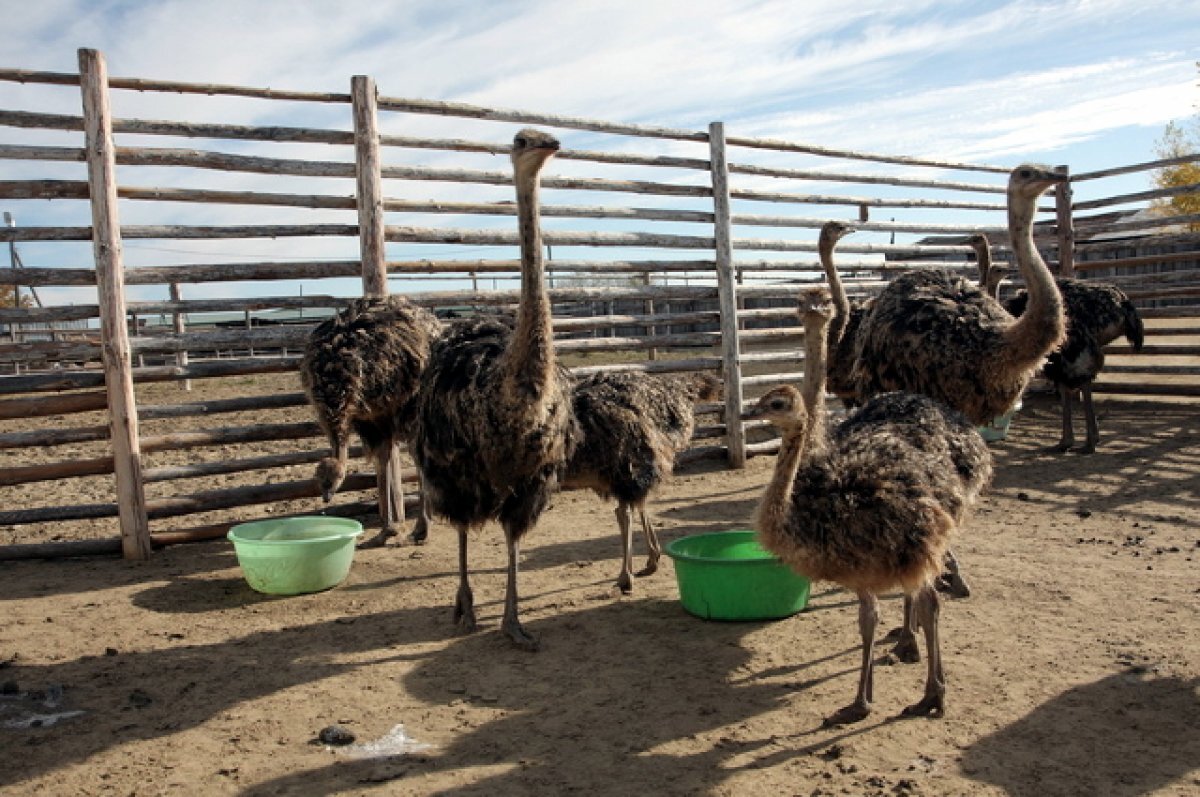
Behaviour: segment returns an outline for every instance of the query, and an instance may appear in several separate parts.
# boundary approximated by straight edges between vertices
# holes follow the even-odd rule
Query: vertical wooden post
[[[186,331],[185,315],[176,309],[172,315],[174,333],[182,336]],[[182,302],[182,296],[179,283],[173,282],[169,284],[170,298],[172,302]],[[181,368],[186,368],[189,362],[189,353],[185,350],[180,350],[176,355],[177,365]],[[185,378],[181,383],[181,389],[190,392],[192,388],[191,378]]]
[[[655,301],[651,298],[644,300],[643,312],[647,315],[652,317],[655,312]],[[649,324],[646,328],[647,336],[652,338],[657,336],[658,332],[658,328],[653,324]],[[651,346],[648,350],[648,358],[651,362],[657,360],[657,347]],[[643,273],[643,284],[649,288],[652,284],[651,275],[648,271]]]
[[[712,122],[709,127],[712,184],[713,188],[715,219],[714,229],[716,270],[718,283],[721,337],[723,350],[723,373],[725,397],[725,416],[729,464],[735,468],[743,468],[746,462],[745,432],[742,422],[743,403],[740,353],[737,288],[733,260],[730,197],[724,125],[720,122]]]
[[[1073,196],[1073,190],[1069,181],[1058,184],[1055,189],[1056,214],[1059,260],[1058,274],[1063,277],[1071,277],[1074,272],[1074,253],[1075,237],[1072,208]],[[1056,167],[1055,171],[1069,177],[1069,166],[1064,165]]]
[[[101,345],[106,384],[123,556],[128,559],[145,559],[149,557],[151,546],[145,502],[136,402],[133,384],[124,290],[124,281],[115,168],[115,147],[113,143],[106,63],[97,50],[80,49],[78,53],[84,124],[85,144],[93,228],[93,240],[101,325]]]
[[[377,91],[373,79],[368,76],[353,76],[352,81],[352,97],[356,166],[356,190],[364,296],[386,296],[388,292],[385,252],[385,235],[377,107]]]
[[[356,166],[356,193],[362,266],[363,295],[367,297],[383,297],[389,294],[385,255],[385,229],[377,107],[377,88],[371,76],[352,76],[351,94],[353,113]],[[378,451],[375,464],[378,508],[382,527],[385,532],[397,531],[396,526],[405,522],[405,511],[401,483],[401,462],[399,445],[394,443]]]

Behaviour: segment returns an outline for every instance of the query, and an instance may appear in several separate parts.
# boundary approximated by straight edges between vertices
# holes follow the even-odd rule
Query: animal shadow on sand
[[[816,684],[853,675],[853,667],[806,680],[806,671],[827,661],[853,657],[850,649],[771,671],[770,676],[745,670],[750,656],[741,639],[762,626],[758,623],[702,623],[683,613],[675,602],[648,599],[605,603],[583,611],[530,621],[529,626],[544,642],[536,657],[513,649],[495,632],[462,637],[422,659],[403,679],[405,692],[424,703],[443,705],[449,700],[461,701],[464,714],[481,718],[456,731],[450,743],[416,754],[367,759],[338,756],[338,761],[246,788],[241,797],[307,793],[333,793],[385,782],[402,791],[418,789],[425,794],[484,795],[576,792],[599,795],[706,793],[737,769],[730,763],[740,756],[777,753],[775,737],[733,733],[693,751],[673,751],[671,742],[744,726],[755,717],[793,703]],[[436,779],[471,772],[471,783],[438,787]],[[815,732],[821,722],[815,715],[789,731]],[[423,742],[419,721],[405,723],[407,734]],[[573,682],[565,693],[560,676],[570,672]],[[554,680],[543,679],[545,672],[557,673]]]
[[[1111,797],[1127,797],[1155,793],[1183,778],[1194,778],[1195,767],[1200,760],[1200,701],[1197,696],[1200,680],[1157,676],[1133,669],[1067,691],[1045,703],[1017,721],[971,745],[961,761],[964,774],[978,781],[993,784],[1014,797],[1051,797],[1062,795],[1101,794]],[[1048,791],[1047,784],[1072,784],[1062,792]]]

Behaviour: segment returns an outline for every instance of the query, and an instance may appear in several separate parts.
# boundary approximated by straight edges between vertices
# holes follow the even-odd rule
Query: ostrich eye
[[[1018,176],[1022,179],[1029,179],[1032,174],[1030,170],[1026,169],[1023,169],[1018,172]]]
[[[523,137],[519,136],[514,141],[514,146],[520,148],[524,148],[527,144],[527,140]]]

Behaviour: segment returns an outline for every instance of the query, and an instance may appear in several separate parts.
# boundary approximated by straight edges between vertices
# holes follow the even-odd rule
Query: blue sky
[[[1069,164],[1075,173],[1151,159],[1165,123],[1197,113],[1200,6],[1195,0],[1120,0],[957,2],[846,0],[739,1],[435,0],[344,2],[222,0],[147,2],[88,0],[3,1],[10,8],[0,40],[0,66],[46,71],[76,72],[76,48],[93,47],[105,53],[111,75],[346,92],[351,74],[372,74],[383,95],[436,99],[699,130],[713,120],[725,121],[730,134],[793,140],[826,146],[1005,165],[1027,160]],[[78,96],[63,91],[61,108],[47,108],[30,87],[0,82],[0,108],[78,113]],[[246,104],[226,98],[202,112],[233,122]],[[252,123],[321,124],[321,119],[253,118]],[[0,143],[31,143],[27,136],[0,128]],[[185,120],[196,98],[171,98]],[[445,134],[447,121],[434,117],[425,127]],[[118,112],[136,115],[139,99],[134,96]],[[1128,190],[1146,189],[1144,177]]]

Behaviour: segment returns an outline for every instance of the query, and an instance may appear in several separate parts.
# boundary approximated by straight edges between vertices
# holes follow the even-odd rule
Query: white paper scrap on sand
[[[431,749],[432,745],[419,742],[407,735],[403,724],[397,724],[386,734],[376,741],[349,745],[341,749],[346,754],[355,758],[380,758],[397,756]]]

